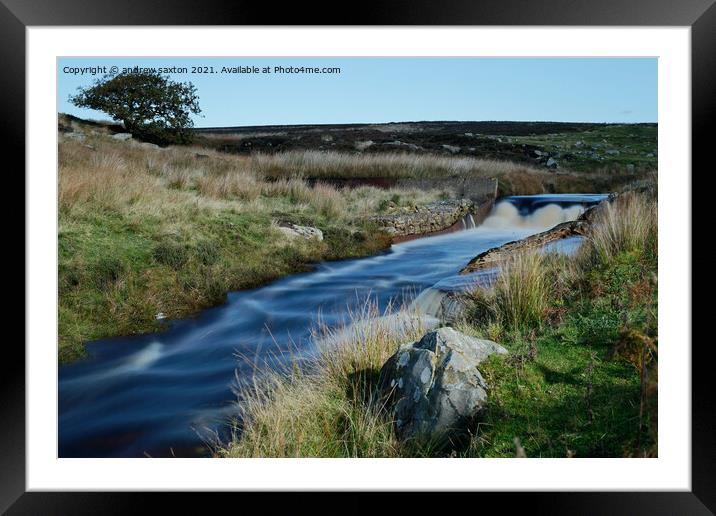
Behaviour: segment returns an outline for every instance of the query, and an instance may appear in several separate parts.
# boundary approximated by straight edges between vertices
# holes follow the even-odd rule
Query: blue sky
[[[85,118],[108,119],[103,113],[73,107],[67,99],[79,87],[89,85],[103,74],[71,73],[68,67],[186,67],[189,73],[168,73],[173,80],[190,81],[197,87],[202,114],[194,119],[195,127],[288,124],[361,123],[443,120],[477,121],[489,120],[597,122],[657,122],[657,59],[653,58],[231,58],[63,58],[58,60],[58,110]],[[341,74],[241,73],[220,73],[223,67],[245,66],[268,67],[340,67]],[[212,66],[216,74],[191,73],[191,66]]]

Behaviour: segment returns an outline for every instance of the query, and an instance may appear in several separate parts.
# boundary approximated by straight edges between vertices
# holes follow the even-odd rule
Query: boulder
[[[443,143],[442,148],[454,154],[459,152],[461,149],[461,147],[457,146],[448,145]]]
[[[124,141],[132,139],[132,134],[130,133],[117,133],[112,135],[112,138],[118,140]]]
[[[308,239],[317,239],[322,242],[323,238],[323,234],[321,230],[315,227],[303,226],[288,223],[279,226],[278,228],[283,234],[289,238],[293,238],[300,237]]]
[[[371,140],[366,140],[368,141],[357,141],[353,144],[357,150],[361,151],[365,150],[374,144],[375,143]]]
[[[162,148],[158,145],[152,143],[146,142],[138,142],[136,146],[142,148],[158,150]]]
[[[553,158],[551,157],[547,160],[546,165],[549,169],[550,168],[556,169],[558,166],[558,162]]]
[[[506,354],[507,350],[495,342],[467,336],[449,327],[444,327],[426,333],[419,341],[402,345],[381,369],[378,392],[386,406],[392,410],[396,434],[400,440],[417,440],[443,446],[465,435],[469,426],[486,402],[488,387],[477,367],[493,353]]]

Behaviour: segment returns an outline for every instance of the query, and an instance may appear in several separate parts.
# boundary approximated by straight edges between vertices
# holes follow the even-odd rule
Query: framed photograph
[[[143,6],[141,14],[127,2],[84,3],[1,0],[5,148],[25,166],[25,353],[11,348],[3,381],[0,506],[10,514],[126,512],[141,491],[426,491],[521,492],[519,504],[558,514],[711,514],[716,508],[713,403],[706,380],[711,346],[692,342],[692,170],[707,163],[706,125],[713,117],[716,8],[710,0],[675,6],[637,1],[602,4],[552,2],[415,5],[406,14],[390,6],[356,11],[355,26],[324,16],[239,4]]]

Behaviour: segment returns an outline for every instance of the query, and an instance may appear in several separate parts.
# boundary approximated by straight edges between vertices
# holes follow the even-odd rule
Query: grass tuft
[[[302,363],[290,359],[284,369],[256,370],[254,382],[240,393],[242,420],[231,443],[217,454],[227,457],[393,457],[401,455],[401,447],[394,435],[392,422],[387,412],[374,395],[381,366],[397,349],[400,344],[415,340],[424,333],[421,320],[404,312],[392,313],[390,307],[381,313],[374,302],[367,300],[358,311],[351,313],[349,324],[336,329],[320,326],[313,336],[320,352],[313,359]]]

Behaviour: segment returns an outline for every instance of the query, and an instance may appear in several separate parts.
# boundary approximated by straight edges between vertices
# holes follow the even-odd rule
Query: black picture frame
[[[25,55],[25,30],[28,26],[97,25],[270,25],[298,24],[315,25],[462,25],[690,26],[692,38],[692,169],[706,173],[713,168],[712,145],[706,131],[716,117],[716,6],[713,0],[604,0],[600,2],[585,0],[497,0],[481,1],[455,0],[436,3],[398,1],[368,4],[341,12],[332,5],[285,3],[280,6],[265,2],[205,0],[198,4],[187,0],[93,0],[0,0],[0,102],[2,110],[3,155],[16,158],[16,166],[5,168],[6,175],[14,174],[16,192],[25,187],[18,171],[25,165],[25,104]],[[692,364],[692,492],[544,493],[479,494],[486,501],[509,497],[511,510],[523,506],[532,513],[567,514],[713,514],[716,510],[716,404],[710,379],[714,353],[711,341],[692,339]],[[170,502],[165,494],[25,492],[25,354],[13,338],[7,338],[3,352],[0,403],[0,510],[12,514],[113,514],[133,510],[159,498],[166,513],[174,504],[189,508],[183,495]],[[357,513],[370,510],[374,503],[354,493],[355,501],[345,506]],[[416,495],[410,502],[422,507],[424,498]],[[694,228],[701,219],[693,215]],[[252,501],[244,499],[241,503],[246,507]],[[700,263],[692,257],[692,268]],[[23,268],[26,257],[23,249]]]

